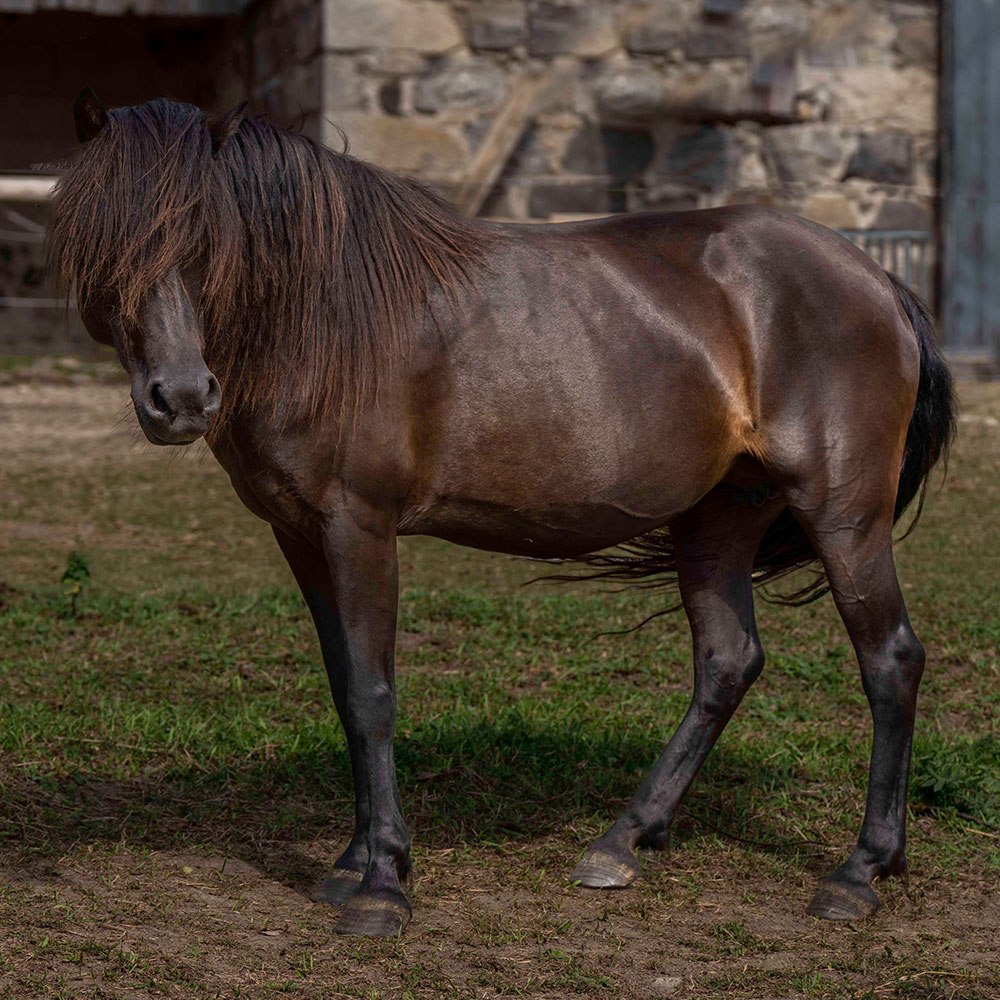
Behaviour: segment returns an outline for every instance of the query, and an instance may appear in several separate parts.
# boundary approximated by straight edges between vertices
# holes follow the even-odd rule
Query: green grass
[[[345,808],[351,796],[345,748],[299,594],[289,587],[225,597],[189,590],[140,596],[117,593],[91,579],[70,597],[62,584],[25,592],[7,590],[0,615],[6,681],[0,700],[0,749],[13,762],[24,801],[7,818],[9,834],[18,836],[26,811],[43,808],[38,825],[57,832],[34,846],[59,851],[78,837],[147,830],[151,820],[141,811],[93,820],[72,805],[87,782],[156,783],[158,798],[197,821],[202,801],[223,799],[276,834],[287,833],[311,809],[318,824],[329,800]],[[637,785],[687,706],[689,641],[681,618],[626,636],[591,636],[622,628],[643,611],[632,596],[517,589],[506,594],[420,587],[403,592],[397,760],[405,804],[424,843],[514,841],[581,823],[588,832],[600,825]],[[864,800],[868,717],[855,666],[827,608],[800,611],[809,631],[792,639],[796,650],[779,652],[746,700],[692,792],[688,812],[753,840],[848,840],[858,824],[859,810],[829,806]],[[960,672],[934,679],[934,701],[918,722],[911,803],[988,828],[1000,825],[1000,749],[995,672]],[[992,865],[998,857],[966,830],[947,849],[957,859],[973,849]],[[934,720],[960,713],[968,723],[942,732]],[[212,829],[212,836],[236,837],[237,829]],[[802,789],[822,789],[823,798],[802,797]]]
[[[0,871],[29,873],[32,883],[0,878],[0,922],[12,935],[0,949],[0,996],[84,996],[72,969],[99,970],[105,989],[206,996],[314,996],[332,982],[346,996],[647,996],[643,984],[683,963],[686,995],[986,997],[1000,985],[980,963],[956,964],[946,943],[860,945],[824,926],[811,932],[809,951],[783,957],[799,933],[771,915],[783,904],[799,915],[810,886],[847,855],[860,823],[867,781],[870,719],[850,645],[829,599],[796,611],[758,603],[767,666],[704,768],[675,824],[675,852],[669,860],[649,859],[641,886],[618,897],[575,896],[566,879],[578,852],[617,815],[686,710],[691,644],[683,615],[666,616],[629,635],[600,635],[631,627],[661,605],[661,594],[607,593],[586,585],[521,587],[536,566],[427,539],[403,539],[396,755],[403,803],[416,846],[415,924],[404,943],[331,942],[328,919],[297,901],[282,919],[283,896],[256,898],[249,876],[192,874],[225,902],[226,920],[179,913],[174,857],[231,858],[299,891],[320,875],[349,831],[352,794],[344,739],[332,708],[311,625],[266,527],[240,509],[217,467],[197,454],[178,459],[101,442],[64,445],[57,438],[0,467],[0,490],[12,530],[0,549]],[[911,786],[910,886],[894,890],[889,930],[936,904],[947,943],[949,906],[974,884],[997,888],[1000,857],[1000,624],[998,440],[987,427],[973,426],[960,439],[948,480],[897,555],[910,615],[929,652],[918,715]],[[251,921],[287,920],[297,936],[284,953],[261,953],[259,978],[226,978],[203,963],[219,954],[238,966]],[[117,949],[100,929],[105,923],[160,928],[164,939],[138,938]],[[67,864],[88,874],[83,889],[54,877]],[[485,906],[478,887],[503,884],[503,906]]]

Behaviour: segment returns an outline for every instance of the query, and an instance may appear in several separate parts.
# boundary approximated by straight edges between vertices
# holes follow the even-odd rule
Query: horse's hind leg
[[[608,832],[592,844],[570,877],[590,888],[624,888],[639,874],[635,847],[667,847],[672,819],[692,780],[743,697],[763,667],[763,654],[756,631],[751,576],[755,554],[763,535],[784,504],[776,497],[755,508],[747,497],[723,484],[670,525],[676,550],[680,590],[693,636],[694,690],[689,709],[673,737],[621,817]]]
[[[873,513],[866,515],[809,502],[789,505],[810,536],[825,566],[835,601],[856,651],[874,725],[867,804],[858,843],[848,860],[821,885],[806,912],[826,919],[858,919],[874,912],[879,902],[871,887],[872,879],[905,873],[905,832],[908,771],[918,687],[924,665],[924,650],[910,626],[895,572],[891,542],[895,483]]]

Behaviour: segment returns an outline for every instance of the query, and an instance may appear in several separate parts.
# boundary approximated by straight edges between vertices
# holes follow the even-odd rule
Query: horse
[[[354,834],[318,892],[340,908],[336,932],[396,937],[409,921],[410,838],[401,810],[394,761],[397,535],[424,534],[507,554],[582,563],[584,573],[634,584],[676,586],[693,636],[693,695],[684,719],[622,814],[586,851],[570,878],[584,888],[621,889],[639,875],[638,848],[666,848],[673,819],[694,776],[765,662],[754,618],[754,587],[807,566],[816,574],[788,598],[805,602],[829,588],[853,644],[874,723],[867,802],[856,847],[818,888],[806,912],[822,919],[858,920],[877,910],[873,880],[905,873],[906,798],[915,706],[926,655],[910,624],[894,568],[893,527],[949,446],[954,430],[953,388],[925,304],[851,242],[829,229],[768,207],[741,206],[550,225],[508,224],[463,217],[426,187],[248,114],[244,103],[219,116],[164,99],[108,111],[88,88],[74,104],[79,146],[58,182],[48,240],[50,261],[95,341],[114,347],[128,374],[137,422],[154,445],[184,445],[204,436],[245,506],[268,522],[310,609],[349,752],[356,799]]]

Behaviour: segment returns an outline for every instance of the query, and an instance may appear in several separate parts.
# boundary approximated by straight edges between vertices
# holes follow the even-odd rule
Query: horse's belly
[[[500,552],[544,558],[566,558],[609,547],[661,525],[679,511],[660,508],[654,511],[633,511],[623,504],[603,503],[550,504],[541,507],[505,508],[490,503],[446,498],[438,501],[429,509],[421,512],[411,511],[403,519],[399,527],[400,534],[429,534],[463,545]]]
[[[606,548],[651,530],[692,506],[717,483],[732,460],[732,449],[715,419],[701,420],[691,415],[682,428],[668,420],[655,421],[640,410],[630,420],[607,411],[601,420],[590,414],[573,414],[570,419],[552,419],[549,427],[524,427],[516,420],[486,427],[471,420],[462,424],[465,438],[437,451],[418,473],[419,482],[399,523],[400,533],[430,534],[477,548],[542,557],[567,557]]]

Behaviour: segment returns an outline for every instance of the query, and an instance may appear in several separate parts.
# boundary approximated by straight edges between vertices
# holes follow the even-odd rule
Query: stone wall
[[[744,201],[776,204],[835,227],[933,230],[936,192],[938,4],[932,0],[341,0],[259,0],[241,15],[218,18],[138,16],[138,0],[122,15],[106,17],[52,6],[52,0],[39,0],[33,13],[0,15],[0,169],[20,170],[61,156],[75,144],[69,107],[82,84],[91,82],[108,105],[126,104],[166,95],[222,111],[249,94],[254,108],[341,149],[343,129],[355,154],[420,178],[449,194],[460,183],[500,109],[524,73],[550,67],[557,75],[482,209],[484,214],[529,219],[653,208],[694,208]],[[0,352],[31,353],[78,343],[80,330],[57,311],[0,310]],[[40,279],[38,248],[0,245],[0,296],[50,295]],[[24,210],[41,222],[44,210]]]
[[[447,192],[458,182],[518,77],[537,67],[552,66],[561,72],[483,209],[486,214],[524,218],[656,208],[689,208],[750,201],[780,205],[837,228],[932,228],[936,185],[938,4],[919,0],[655,0],[651,2],[548,0],[324,0],[321,35],[310,25],[307,38],[321,41],[310,62],[319,75],[320,136],[339,147],[341,127],[358,155],[422,178]]]

